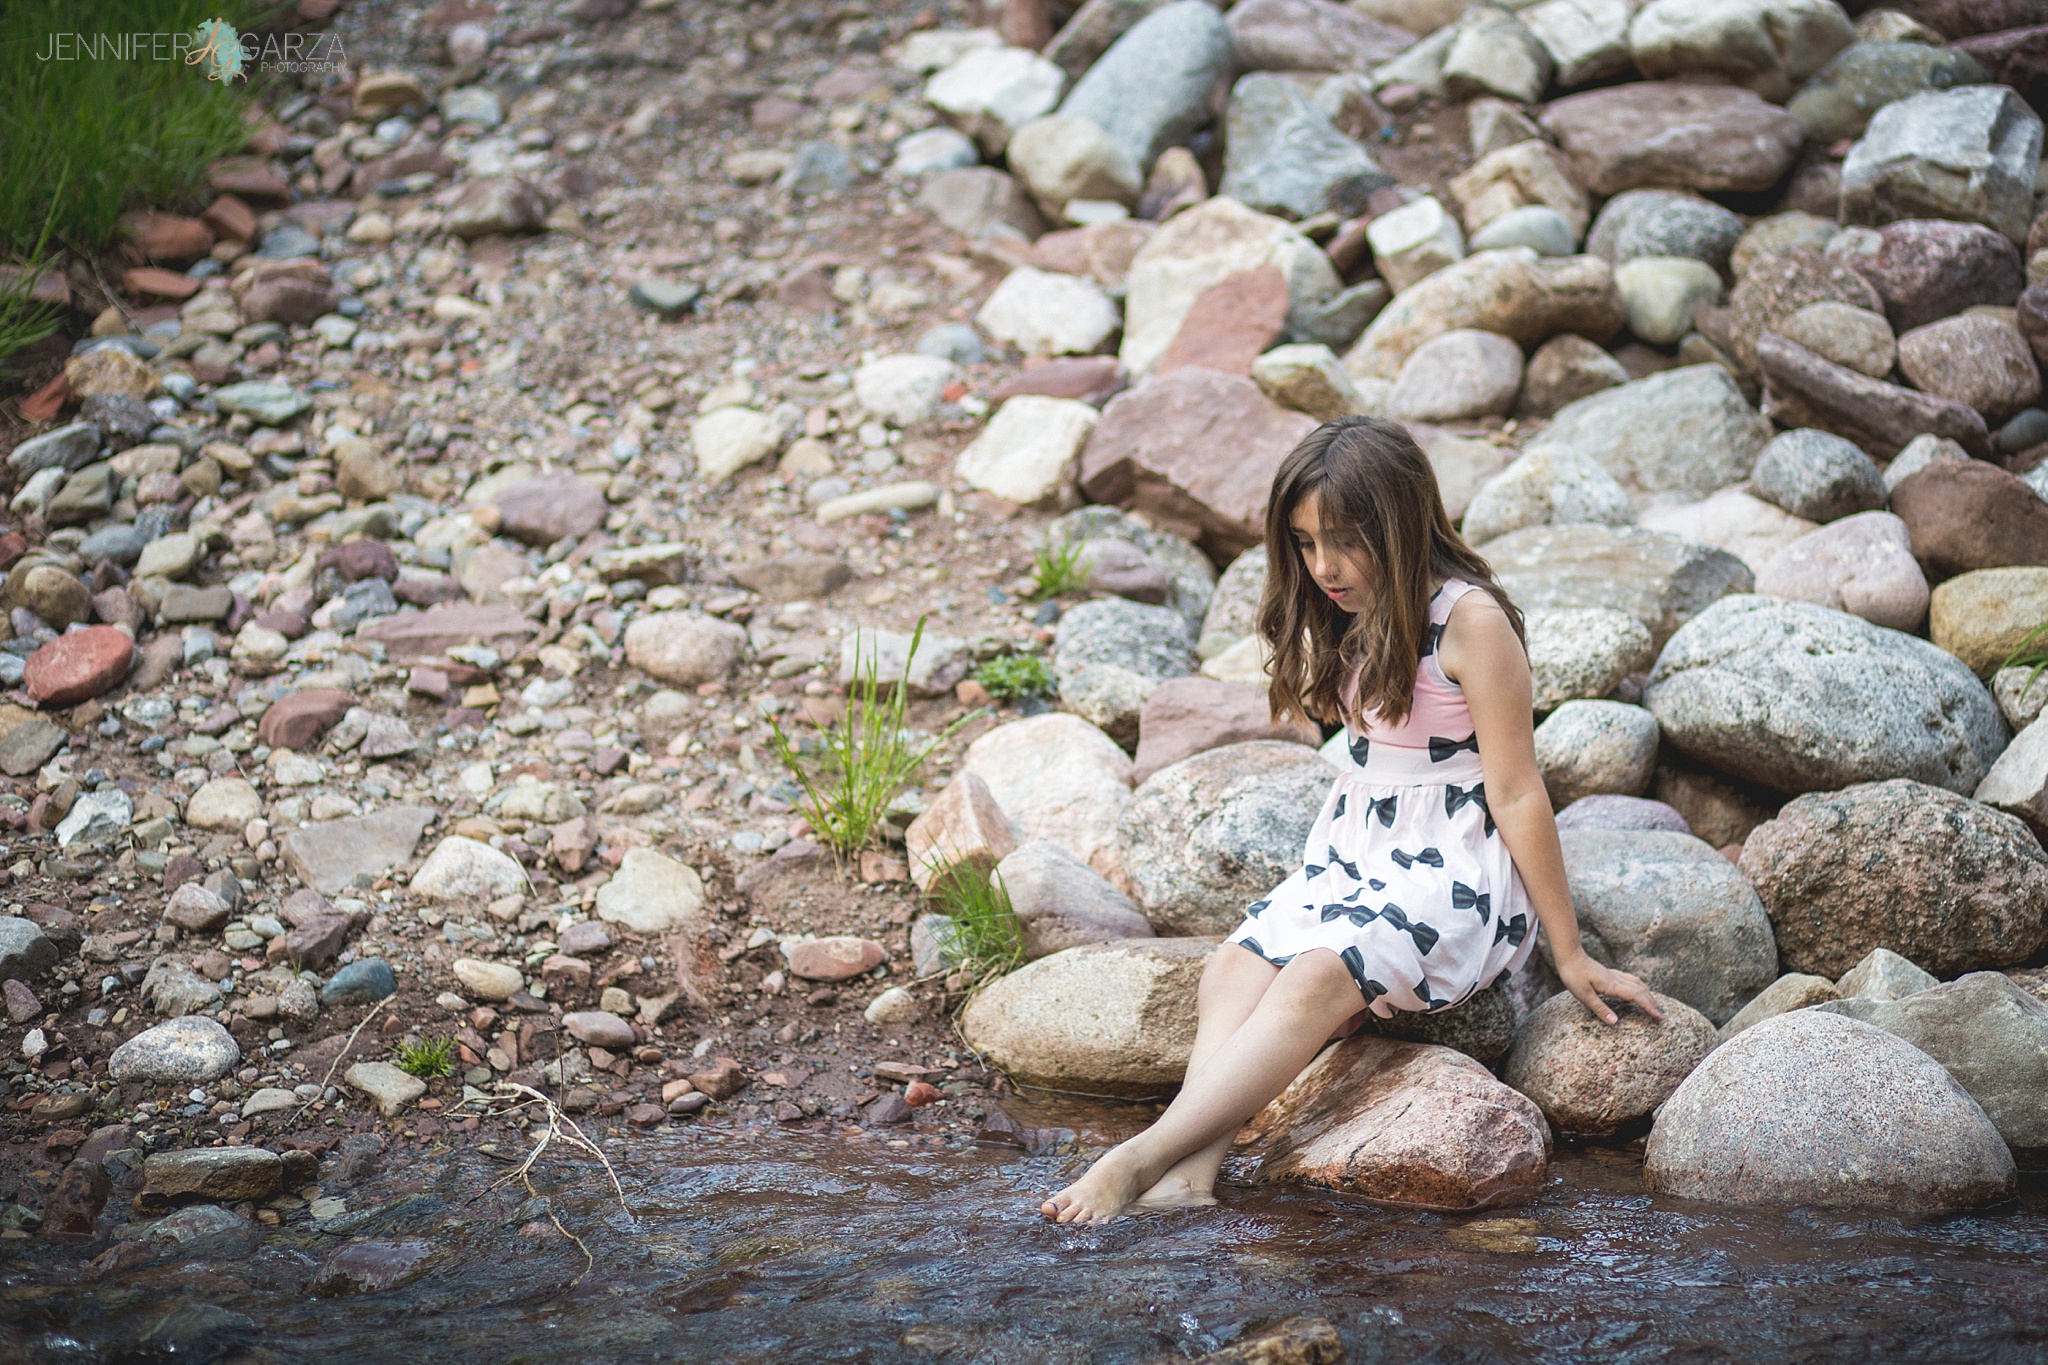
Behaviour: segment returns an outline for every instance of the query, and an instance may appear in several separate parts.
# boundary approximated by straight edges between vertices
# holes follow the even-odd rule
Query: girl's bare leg
[[[1189,1081],[1155,1125],[1104,1155],[1081,1179],[1043,1203],[1042,1212],[1059,1222],[1103,1222],[1114,1218],[1181,1160],[1235,1133],[1242,1124],[1280,1093],[1320,1050],[1334,1028],[1358,1012],[1360,994],[1336,953],[1316,948],[1298,956],[1277,974],[1250,1015]]]
[[[1280,969],[1253,952],[1227,944],[1210,958],[1198,990],[1198,1029],[1183,1083],[1185,1087],[1251,1015],[1262,997],[1280,973]],[[1213,1189],[1216,1174],[1235,1134],[1231,1133],[1179,1161],[1133,1203],[1154,1210],[1214,1204]]]

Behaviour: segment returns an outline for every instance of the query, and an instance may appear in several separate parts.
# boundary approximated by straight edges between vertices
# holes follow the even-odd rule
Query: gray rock
[[[1591,225],[1585,249],[1617,266],[1641,256],[1687,257],[1701,261],[1726,274],[1732,250],[1744,231],[1742,220],[1728,210],[1702,197],[1668,190],[1631,190],[1609,199]]]
[[[1803,973],[1785,973],[1755,997],[1718,1029],[1718,1038],[1724,1041],[1766,1020],[1791,1011],[1841,997],[1835,984],[1826,978]]]
[[[1744,594],[1714,603],[1669,638],[1650,676],[1643,700],[1661,724],[1666,743],[1722,772],[1788,793],[1830,789],[1903,776],[1961,793],[1973,792],[2008,739],[2003,721],[1987,692],[1963,662],[1928,642],[1822,606]]]
[[[840,193],[850,188],[854,181],[854,169],[847,150],[832,141],[810,141],[801,145],[778,181],[779,187],[793,196],[807,198]]]
[[[970,366],[983,363],[987,355],[979,336],[970,323],[943,323],[933,327],[922,335],[915,346],[915,354],[948,361],[959,366]]]
[[[95,423],[81,421],[62,426],[21,443],[8,456],[7,465],[25,482],[36,473],[48,469],[77,470],[91,463],[98,453],[102,442],[102,431]]]
[[[380,1113],[387,1118],[395,1117],[426,1094],[426,1083],[390,1063],[381,1061],[365,1061],[349,1066],[344,1079],[353,1088],[367,1095],[377,1106]]]
[[[1886,948],[1875,948],[1836,982],[1835,987],[1839,997],[1894,1001],[1939,985],[1938,979],[1903,956]]]
[[[233,1036],[216,1020],[186,1014],[154,1026],[117,1046],[108,1059],[108,1073],[113,1079],[187,1085],[210,1083],[230,1073],[243,1056]]]
[[[910,944],[914,971],[919,977],[933,976],[963,965],[969,959],[969,951],[959,922],[951,916],[928,912],[913,921],[910,933]]]
[[[1777,950],[1766,909],[1747,879],[1715,849],[1691,835],[1655,830],[1570,830],[1560,835],[1568,877],[1587,952],[1597,961],[1635,974],[1654,990],[1680,999],[1719,1024],[1778,976]]]
[[[1151,528],[1117,507],[1091,504],[1057,518],[1046,526],[1047,543],[1064,547],[1106,539],[1121,540],[1136,548],[1166,572],[1170,590],[1165,604],[1184,616],[1191,636],[1201,629],[1217,585],[1217,573],[1205,554],[1182,536]]]
[[[189,967],[168,957],[159,959],[152,965],[141,986],[141,993],[158,1015],[173,1019],[194,1014],[217,1004],[222,996],[219,988],[196,973]]]
[[[1912,41],[1860,42],[1841,51],[1808,81],[1786,108],[1800,122],[1809,142],[1822,145],[1861,135],[1878,109],[1916,94],[1984,83],[1989,79],[1981,65],[1966,52]]]
[[[1025,956],[1032,960],[1081,944],[1153,937],[1152,927],[1132,901],[1064,847],[1043,839],[1027,841],[1002,859],[995,871],[1023,931]]]
[[[1268,561],[1266,548],[1262,543],[1246,550],[1233,560],[1218,580],[1202,622],[1196,648],[1197,656],[1205,662],[1255,633],[1257,611],[1264,589]]]
[[[1127,747],[1136,745],[1139,712],[1145,695],[1158,683],[1193,672],[1192,639],[1185,617],[1168,607],[1157,607],[1116,597],[1093,599],[1064,613],[1056,629],[1052,665],[1063,704]]]
[[[1739,863],[1770,914],[1785,968],[1839,978],[1875,948],[1890,948],[1938,977],[2018,964],[2048,944],[2048,854],[2020,820],[1950,792],[1920,782],[1893,780],[1801,795],[1747,835]]]
[[[1871,120],[1866,134],[1852,147],[1842,167],[1841,218],[1845,223],[1880,224],[1906,219],[1941,218],[1984,224],[2017,243],[2026,239],[2042,142],[2042,121],[2010,87],[1983,85],[1917,95],[1883,106]]]
[[[1556,813],[1556,825],[1559,830],[1656,830],[1690,834],[1690,827],[1682,814],[1662,801],[1614,794],[1597,794],[1581,797]]]
[[[516,859],[486,844],[461,836],[452,835],[442,839],[411,879],[410,890],[429,899],[488,901],[527,890],[526,874]]]
[[[1500,1074],[1506,1083],[1529,1097],[1559,1130],[1589,1136],[1610,1136],[1635,1129],[1665,1101],[1716,1044],[1714,1024],[1683,1002],[1666,996],[1656,1001],[1664,1017],[1659,1021],[1630,1006],[1616,1009],[1617,1022],[1609,1026],[1568,993],[1559,993],[1537,1006],[1521,1024]]]
[[[1525,245],[1545,257],[1561,257],[1573,254],[1577,245],[1571,223],[1557,210],[1541,205],[1527,205],[1498,215],[1472,234],[1467,244],[1472,252],[1496,250]]]
[[[1325,301],[1307,310],[1291,327],[1297,341],[1325,344],[1335,350],[1341,350],[1354,342],[1391,298],[1391,291],[1383,280],[1369,279],[1345,288]]]
[[[152,1153],[145,1158],[142,1172],[145,1191],[173,1201],[192,1199],[229,1203],[273,1198],[283,1189],[284,1161],[278,1153],[254,1145]]]
[[[1390,1037],[1449,1048],[1464,1053],[1491,1068],[1500,1062],[1512,1046],[1515,1035],[1515,1013],[1508,974],[1502,973],[1486,988],[1459,1005],[1432,1012],[1398,1012],[1387,1020],[1368,1013],[1365,1026],[1371,1031]]]
[[[2021,1152],[2048,1148],[2048,1007],[2000,972],[1978,972],[1916,992],[1905,998],[1885,1000],[1854,996],[1816,1006],[1817,1010],[1843,1015],[1883,1029],[1933,1057],[1979,1103],[2010,1148]]]
[[[1233,87],[1227,120],[1225,173],[1218,191],[1261,212],[1299,220],[1327,211],[1352,218],[1362,212],[1371,193],[1395,182],[1393,177],[1380,169],[1359,145],[1340,132],[1286,76],[1256,72],[1241,77]]]
[[[1805,1008],[1766,1020],[1714,1050],[1659,1110],[1645,1153],[1644,1180],[1655,1193],[1716,1203],[1875,1209],[1893,1216],[1966,1208],[2009,1197],[2017,1180],[2013,1158],[1985,1111],[1941,1065],[1915,1047],[1869,1024]]]
[[[1535,526],[1590,524],[1625,527],[1635,519],[1629,492],[1591,455],[1561,444],[1529,449],[1478,489],[1467,506],[1462,521],[1462,533],[1471,544],[1482,545],[1515,531]]]
[[[13,916],[0,916],[0,981],[13,980],[30,981],[40,977],[56,965],[59,955],[56,947],[37,924],[25,918]]]
[[[1563,525],[1531,527],[1504,535],[1487,543],[1486,556],[1512,599],[1526,611],[1541,608],[1603,608],[1631,614],[1649,630],[1654,646],[1660,647],[1680,627],[1729,593],[1748,593],[1754,581],[1749,569],[1732,555],[1669,534],[1632,527]]]
[[[221,410],[230,414],[244,415],[261,424],[278,427],[312,406],[311,396],[281,381],[255,380],[226,386],[216,390],[213,396]]]
[[[1657,758],[1659,735],[1656,719],[1641,707],[1605,700],[1572,700],[1561,705],[1535,730],[1534,739],[1538,766],[1554,806],[1563,808],[1585,796],[1600,794],[1641,796],[1651,784]]]
[[[286,863],[303,884],[330,896],[358,885],[365,885],[410,859],[436,813],[425,806],[390,806],[366,816],[345,818],[305,825],[288,833],[281,842]]]
[[[1746,476],[1772,432],[1771,423],[1746,402],[1729,371],[1711,363],[1668,370],[1583,398],[1561,409],[1528,452],[1560,446],[1596,458],[1636,498],[1677,491],[1701,498]]]
[[[1834,434],[1806,427],[1782,433],[1767,443],[1750,474],[1751,489],[1760,497],[1795,515],[1821,524],[1885,506],[1887,494],[1883,473],[1860,447]]]
[[[979,991],[962,1012],[959,1025],[966,1040],[1006,1073],[1023,1083],[1110,1094],[1153,1096],[1170,1091],[1185,1075],[1196,1023],[1195,994],[1202,972],[1216,945],[1212,939],[1170,938],[1083,945],[1057,952],[1003,976]]]
[[[1629,674],[1647,669],[1656,657],[1651,632],[1634,614],[1606,608],[1532,608],[1524,614],[1535,710],[1546,713],[1576,699],[1606,698]]]
[[[1226,933],[1240,922],[1247,906],[1264,895],[1300,866],[1303,846],[1332,781],[1331,770],[1315,751],[1304,745],[1264,740],[1228,745],[1200,753],[1158,771],[1136,789],[1119,822],[1118,836],[1134,900],[1157,932],[1174,935]]]
[[[133,566],[152,537],[146,529],[132,525],[118,522],[104,527],[88,536],[78,547],[79,556],[89,564],[102,559],[107,559],[124,566]]]
[[[1208,121],[1208,102],[1217,82],[1225,76],[1233,59],[1232,35],[1219,12],[1202,0],[1176,0],[1143,18],[1117,39],[1074,85],[1058,112],[1092,120],[1116,142],[1143,173],[1166,147],[1182,142]]]
[[[1997,670],[1991,680],[1992,691],[2002,714],[2015,732],[2026,730],[2048,707],[2048,670],[2037,676],[2033,667],[2017,665]]]

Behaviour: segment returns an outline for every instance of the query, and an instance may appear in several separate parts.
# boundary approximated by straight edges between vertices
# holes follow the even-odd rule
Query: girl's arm
[[[1445,674],[1460,683],[1475,726],[1489,810],[1536,910],[1562,983],[1595,1015],[1611,1025],[1617,1018],[1601,996],[1631,1001],[1652,1018],[1662,1017],[1651,991],[1638,977],[1596,963],[1583,949],[1549,797],[1533,751],[1532,687],[1526,654],[1505,613],[1487,592],[1468,592],[1453,608],[1438,651]]]

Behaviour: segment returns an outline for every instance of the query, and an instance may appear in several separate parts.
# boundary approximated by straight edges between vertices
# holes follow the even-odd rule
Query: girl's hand
[[[1558,974],[1568,991],[1599,1019],[1610,1025],[1617,1023],[1617,1016],[1602,997],[1610,997],[1631,1002],[1652,1019],[1661,1020],[1663,1016],[1650,989],[1634,975],[1606,967],[1581,951],[1573,960],[1557,963]]]

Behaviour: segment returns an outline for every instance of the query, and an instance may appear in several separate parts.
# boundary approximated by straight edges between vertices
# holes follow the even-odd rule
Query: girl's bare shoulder
[[[1477,666],[1483,671],[1499,663],[1526,660],[1524,648],[1508,615],[1490,592],[1482,589],[1465,593],[1453,604],[1447,618],[1440,651],[1442,664],[1447,674],[1455,679],[1462,669],[1469,670]]]

